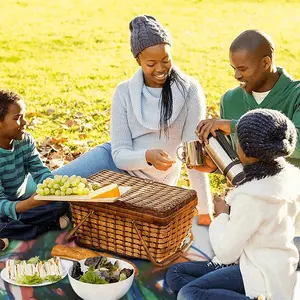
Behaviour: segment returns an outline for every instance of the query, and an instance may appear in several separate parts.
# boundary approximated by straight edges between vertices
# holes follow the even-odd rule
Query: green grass
[[[236,85],[228,60],[228,48],[232,40],[245,29],[256,28],[266,31],[272,36],[277,47],[277,64],[285,67],[295,78],[300,78],[300,65],[297,60],[300,55],[299,15],[300,5],[297,1],[226,1],[166,0],[162,1],[146,0],[109,1],[97,0],[31,0],[25,1],[5,0],[0,2],[0,88],[16,90],[26,98],[29,124],[34,116],[40,121],[31,131],[37,140],[43,140],[48,136],[69,138],[67,144],[77,149],[77,145],[74,141],[79,140],[79,133],[87,133],[86,139],[88,147],[92,147],[109,139],[110,106],[114,88],[119,82],[128,78],[136,71],[137,65],[130,52],[128,23],[135,15],[145,13],[155,15],[160,22],[168,28],[173,38],[173,61],[186,72],[199,80],[204,88],[207,96],[208,114],[214,115],[218,114],[219,97],[228,89]],[[76,125],[68,129],[62,126],[68,119],[73,120],[78,112],[83,112],[82,123],[91,123],[91,129]],[[48,108],[54,109],[54,114],[48,115]]]

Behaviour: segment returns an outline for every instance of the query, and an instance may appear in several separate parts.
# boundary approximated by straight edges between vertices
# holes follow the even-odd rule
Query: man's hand
[[[16,212],[19,213],[24,212],[31,209],[39,206],[43,206],[48,204],[52,202],[51,201],[35,200],[34,201],[34,196],[37,194],[35,194],[30,197],[30,198],[21,201],[16,204]]]
[[[146,151],[146,161],[151,164],[157,169],[162,171],[166,171],[167,170],[176,162],[169,154],[164,151],[160,149],[152,149]]]
[[[214,216],[216,217],[222,213],[224,213],[229,214],[230,210],[230,206],[228,205],[224,199],[217,195],[214,195],[213,203],[214,205]]]
[[[230,130],[231,120],[219,119],[213,118],[211,119],[206,119],[201,121],[198,125],[196,129],[196,133],[201,143],[208,143],[208,135],[211,133],[215,138],[216,134],[215,131],[218,130],[222,130],[225,135],[229,135],[230,134]]]

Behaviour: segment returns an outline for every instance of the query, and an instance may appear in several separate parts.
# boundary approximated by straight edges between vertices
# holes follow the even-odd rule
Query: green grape
[[[42,188],[38,188],[36,191],[37,194],[42,195],[44,194],[44,190]]]
[[[55,175],[54,178],[54,182],[59,183],[61,181],[62,177],[61,175]]]
[[[78,184],[77,180],[73,180],[71,184],[73,187],[76,187]]]
[[[66,193],[66,195],[71,195],[73,191],[72,188],[67,188]]]
[[[96,190],[100,188],[100,184],[98,183],[92,183],[92,190]]]
[[[85,184],[85,187],[88,183],[88,182],[86,178],[81,178],[81,182]]]
[[[70,187],[70,183],[68,182],[67,181],[64,185],[65,188],[69,188]]]
[[[54,178],[46,178],[43,183],[38,185],[37,190],[38,195],[54,195],[58,196],[63,195],[63,196],[68,195],[88,195],[92,189],[97,189],[101,186],[97,183],[92,184],[94,185],[89,184],[87,179],[80,176],[73,175],[69,178],[67,175],[61,176],[63,175],[55,175]]]
[[[70,178],[66,175],[63,175],[62,180],[64,181],[66,181]]]
[[[47,178],[42,182],[45,184],[47,184],[52,181],[52,179],[48,177],[49,178]]]
[[[85,188],[85,184],[82,182],[81,181],[78,185],[79,190],[80,189],[84,189]]]
[[[53,188],[57,190],[60,189],[60,185],[57,183],[56,182],[53,186]]]
[[[76,194],[80,195],[84,195],[84,193],[83,189],[77,188],[77,193]]]
[[[53,186],[53,182],[49,182],[47,185],[48,188],[52,188]]]

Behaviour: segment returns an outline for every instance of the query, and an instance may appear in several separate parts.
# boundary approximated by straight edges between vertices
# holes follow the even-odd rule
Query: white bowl
[[[95,284],[85,283],[75,279],[71,275],[73,266],[70,267],[68,274],[69,281],[73,289],[77,295],[85,300],[97,300],[101,299],[110,300],[117,300],[123,297],[127,293],[131,286],[133,282],[134,278],[134,267],[130,264],[126,262],[121,259],[107,258],[107,260],[113,263],[117,260],[121,269],[124,268],[132,269],[133,273],[130,277],[125,280],[119,282],[106,284]],[[85,259],[79,261],[82,271],[84,272],[88,270],[88,267],[84,265]]]

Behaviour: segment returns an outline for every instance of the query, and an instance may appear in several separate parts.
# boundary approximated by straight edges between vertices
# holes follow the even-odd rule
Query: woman
[[[172,64],[171,49],[171,39],[169,34],[153,16],[142,15],[134,18],[130,23],[131,39],[131,50],[140,68],[132,78],[118,85],[113,97],[111,116],[111,142],[100,146],[78,158],[55,172],[55,174],[78,175],[87,177],[104,169],[125,173],[142,178],[147,178],[170,185],[176,185],[180,175],[181,163],[176,156],[176,150],[182,142],[196,139],[195,129],[200,120],[206,117],[206,106],[204,93],[200,85],[193,79],[184,74]],[[201,214],[199,219],[202,224],[210,224],[211,202],[209,184],[207,175],[193,170],[188,170],[188,175],[191,183],[191,187],[197,191],[199,202],[198,208]]]

